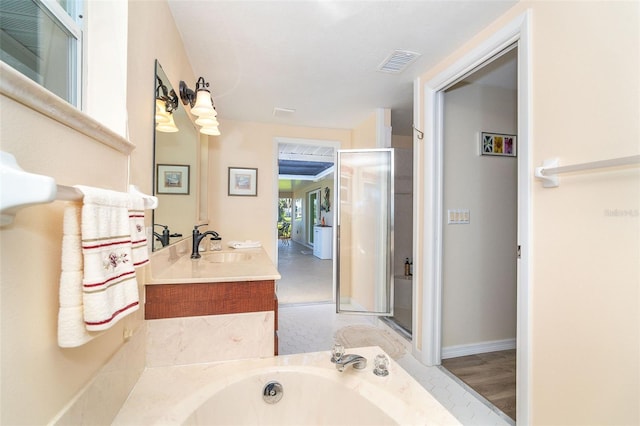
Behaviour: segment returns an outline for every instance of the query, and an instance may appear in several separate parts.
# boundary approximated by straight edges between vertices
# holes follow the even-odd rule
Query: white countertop
[[[263,248],[231,249],[216,251],[201,252],[201,259],[190,259],[190,251],[183,246],[175,245],[154,253],[151,260],[151,278],[147,285],[160,284],[202,283],[240,281],[278,280],[282,277]],[[242,258],[223,261],[219,258],[227,256],[227,258],[240,257]]]

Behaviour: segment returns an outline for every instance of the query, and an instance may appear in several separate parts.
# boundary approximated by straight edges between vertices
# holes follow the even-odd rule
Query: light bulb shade
[[[214,111],[212,103],[211,96],[209,91],[205,89],[202,89],[197,91],[195,104],[191,110],[192,113],[198,116],[210,116],[214,114]]]
[[[205,117],[209,118],[216,117],[218,114],[216,109],[214,108],[216,107],[212,107],[211,110],[203,114],[199,115],[201,117]]]
[[[157,131],[169,133],[178,132],[179,130],[176,125],[174,121],[173,116],[171,113],[169,116],[168,114],[169,120],[169,122],[165,123],[159,123],[156,128]]]
[[[164,101],[160,99],[156,99],[155,108],[155,118],[156,124],[164,123],[168,123],[170,120],[169,115],[166,111],[166,105]]]
[[[202,127],[200,130],[201,133],[214,136],[218,136],[221,134],[217,126],[213,127]]]
[[[219,124],[218,120],[213,116],[202,116],[195,120],[195,124],[204,127],[217,127]]]

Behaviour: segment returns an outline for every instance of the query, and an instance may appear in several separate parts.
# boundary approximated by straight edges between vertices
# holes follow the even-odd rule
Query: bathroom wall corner
[[[66,425],[111,424],[141,375],[145,367],[146,347],[146,322],[142,322],[135,332],[81,391],[68,404],[50,424],[57,425]]]

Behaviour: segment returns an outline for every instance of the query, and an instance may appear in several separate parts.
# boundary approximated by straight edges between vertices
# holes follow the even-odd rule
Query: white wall
[[[479,132],[484,131],[511,134],[517,134],[517,91],[475,84],[463,85],[447,90],[444,101],[444,185],[442,341],[443,353],[449,347],[516,338],[516,301],[517,189],[517,159],[513,157],[479,156]],[[447,224],[446,210],[459,208],[470,209],[470,224]]]

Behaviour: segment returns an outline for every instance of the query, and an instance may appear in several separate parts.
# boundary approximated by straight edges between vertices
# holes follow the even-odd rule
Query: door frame
[[[517,352],[516,389],[518,424],[530,424],[531,372],[531,325],[529,320],[531,299],[531,273],[529,265],[531,249],[531,191],[533,176],[531,162],[531,75],[532,71],[530,27],[530,11],[525,11],[490,36],[483,42],[420,87],[419,79],[415,88],[423,92],[424,136],[416,151],[421,157],[424,176],[424,182],[416,182],[422,198],[423,211],[416,214],[414,229],[419,230],[422,244],[415,244],[414,253],[421,252],[421,271],[423,286],[420,300],[414,297],[414,311],[421,309],[422,319],[419,330],[421,351],[416,349],[416,354],[425,365],[441,365],[442,286],[443,154],[443,106],[444,90],[511,45],[517,43],[518,55],[518,186],[518,244],[521,248],[517,274]]]
[[[342,144],[339,140],[317,139],[299,138],[295,138],[279,136],[275,136],[273,139],[273,190],[273,207],[277,212],[279,196],[279,169],[278,165],[279,155],[279,151],[278,147],[280,143],[291,143],[314,146],[328,146],[334,148],[334,165],[337,150],[341,148]],[[276,249],[278,246],[278,240],[277,229],[274,229],[273,239]],[[335,206],[335,195],[336,189],[334,184],[331,203]],[[275,264],[278,265],[278,250],[275,250],[274,257]],[[303,215],[304,226],[306,227],[305,211]],[[335,280],[333,280],[334,292],[335,294]],[[303,210],[307,210],[304,207],[306,200],[303,203]],[[335,234],[332,239],[335,245]],[[333,246],[333,251],[335,254],[335,246]],[[292,229],[293,232],[293,224]]]
[[[306,192],[306,198],[305,202],[307,207],[306,211],[305,224],[306,242],[313,247],[315,243],[314,227],[316,226],[316,220],[320,218],[320,202],[322,194],[321,193],[321,188],[316,189],[312,190]],[[311,199],[314,194],[315,196],[315,203],[317,208],[317,212],[313,207]],[[313,212],[317,213],[317,218],[316,216],[312,217]]]

